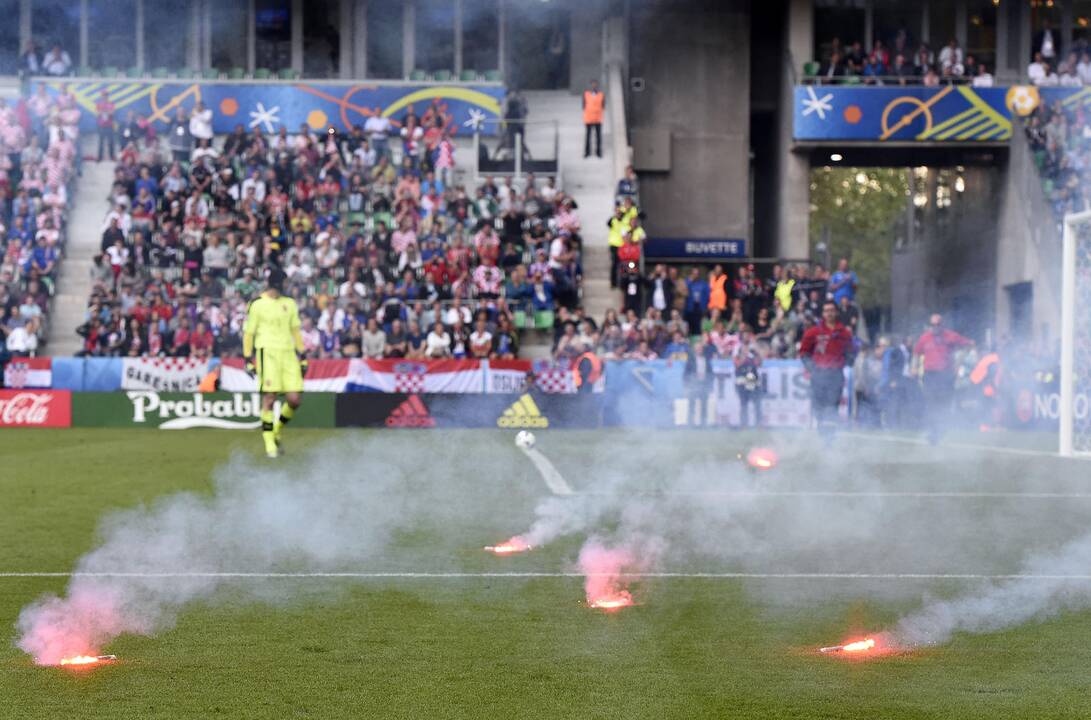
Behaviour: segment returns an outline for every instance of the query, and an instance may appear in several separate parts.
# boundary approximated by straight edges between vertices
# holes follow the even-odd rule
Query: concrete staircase
[[[82,349],[82,341],[75,331],[84,322],[87,303],[91,288],[90,272],[94,257],[100,250],[103,219],[109,208],[107,201],[112,185],[114,163],[108,161],[100,163],[85,161],[68,224],[68,239],[65,258],[61,265],[50,325],[47,353],[56,356],[70,356]]]
[[[525,93],[529,108],[527,146],[534,157],[550,157],[553,151],[553,125],[549,121],[556,122],[559,135],[558,151],[561,174],[559,181],[562,188],[576,200],[582,225],[584,288],[583,305],[589,315],[600,323],[607,308],[617,306],[617,295],[609,289],[609,257],[606,222],[612,211],[616,179],[613,175],[612,139],[608,132],[610,107],[606,108],[607,116],[603,124],[602,157],[584,158],[584,131],[580,97],[567,91],[529,91]],[[541,348],[529,338],[523,354],[529,357],[536,357]]]

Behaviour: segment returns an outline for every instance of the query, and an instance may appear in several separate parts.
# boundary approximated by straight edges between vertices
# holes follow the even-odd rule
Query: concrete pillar
[[[874,0],[865,0],[864,13],[864,51],[869,53],[874,44]]]
[[[454,0],[454,69],[456,80],[463,69],[463,0]]]
[[[195,1],[190,7],[190,14],[188,20],[186,51],[186,63],[188,68],[192,70],[200,70],[201,66],[201,53],[200,51],[201,39],[200,27],[201,9],[199,1]]]
[[[354,28],[353,17],[354,7],[354,0],[339,0],[340,19],[338,56],[339,60],[338,75],[340,79],[350,79],[352,71],[353,49],[352,35]]]
[[[18,19],[19,25],[19,41],[20,45],[19,49],[20,55],[26,45],[32,38],[32,0],[20,0],[19,7],[19,15]]]
[[[1014,64],[1020,78],[1025,77],[1027,67],[1031,58],[1032,37],[1030,8],[1028,3],[1017,3],[1018,20],[1016,30],[1018,38],[1019,56]]]
[[[304,51],[303,44],[304,30],[303,26],[304,20],[304,0],[292,0],[290,14],[291,36],[291,67],[294,72],[301,76],[303,72],[304,58]]]
[[[793,70],[814,57],[814,12],[812,0],[789,0],[785,44],[789,52],[791,67],[785,67],[781,77],[781,101],[777,112],[778,132],[778,198],[776,206],[776,231],[774,255],[785,258],[806,258],[809,251],[809,204],[810,162],[808,156],[792,152],[794,99]]]
[[[356,0],[355,4],[353,38],[353,76],[358,79],[363,79],[367,77],[367,44],[368,40],[367,27],[368,0]]]
[[[212,68],[212,31],[211,10],[212,0],[202,0],[201,5],[201,68],[208,69]]]
[[[403,7],[403,36],[402,40],[403,54],[403,77],[408,78],[415,65],[415,19],[416,11],[415,0],[405,0]]]
[[[79,13],[79,56],[78,63],[79,67],[89,67],[89,0],[80,0]]]
[[[931,45],[930,36],[930,19],[929,2],[926,0],[922,3],[921,30],[921,42]]]
[[[247,0],[246,39],[246,65],[247,71],[252,77],[256,67],[256,0]]]
[[[141,70],[144,70],[145,64],[145,13],[144,0],[135,0],[134,25],[135,23],[135,61],[134,66]]]
[[[966,53],[968,38],[968,15],[967,11],[966,0],[956,0],[955,5],[955,35],[957,43]]]
[[[1009,59],[1008,55],[1009,31],[1008,15],[1009,11],[1007,7],[1000,6],[996,7],[996,47],[994,75],[998,84],[1003,84],[1003,78],[1009,74]]]
[[[1062,18],[1061,19],[1060,36],[1062,53],[1058,59],[1063,61],[1072,48],[1073,36],[1073,27],[1074,19],[1073,2],[1063,2],[1061,5]]]
[[[505,82],[507,79],[507,70],[506,66],[507,56],[507,49],[506,45],[507,41],[506,25],[507,7],[507,0],[497,0],[498,4],[497,18],[498,28],[497,68]]]

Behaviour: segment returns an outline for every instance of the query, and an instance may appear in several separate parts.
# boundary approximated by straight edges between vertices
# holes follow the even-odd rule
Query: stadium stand
[[[1043,191],[1054,212],[1055,219],[1059,224],[1065,213],[1082,211],[1088,206],[1084,188],[1087,177],[1091,148],[1091,128],[1082,105],[1066,110],[1062,102],[1056,102],[1051,105],[1043,102],[1027,119],[1025,131],[1042,184]]]
[[[63,93],[54,99],[35,96],[13,104],[0,100],[0,201],[0,364],[9,357],[32,356],[42,351],[48,332],[52,299],[56,292],[55,280],[64,255],[69,210],[79,169],[79,111],[71,94]]]
[[[274,264],[283,268],[302,311],[307,353],[314,357],[516,357],[521,329],[552,330],[557,310],[574,311],[580,303],[580,225],[574,202],[551,179],[495,182],[485,177],[479,187],[465,187],[456,171],[452,122],[438,100],[417,117],[412,108],[391,127],[359,126],[344,134],[331,127],[318,133],[305,125],[292,135],[283,128],[273,137],[238,126],[233,134],[207,141],[208,116],[177,117],[164,138],[140,117],[127,118],[120,126],[121,148],[84,325],[80,329],[84,355],[237,356],[247,302],[261,290],[263,273]]]

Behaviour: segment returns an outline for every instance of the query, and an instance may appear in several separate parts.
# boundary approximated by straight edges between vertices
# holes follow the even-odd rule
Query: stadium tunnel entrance
[[[1006,146],[972,147],[922,147],[916,142],[911,146],[858,147],[841,145],[818,145],[799,149],[807,154],[810,165],[809,244],[812,261],[834,268],[841,257],[848,257],[853,268],[870,282],[857,298],[867,324],[876,333],[917,333],[934,311],[944,313],[950,325],[982,341],[992,341],[997,322],[998,265],[1001,251],[1002,209],[1009,154]]]

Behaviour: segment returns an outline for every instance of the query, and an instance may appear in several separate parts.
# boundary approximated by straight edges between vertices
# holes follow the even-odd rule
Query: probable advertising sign
[[[0,390],[0,427],[36,427],[63,428],[71,426],[72,414],[71,393],[67,391],[7,390]]]
[[[77,393],[72,396],[72,425],[78,427],[143,427],[173,430],[203,428],[250,430],[260,428],[261,396],[257,393],[161,393],[147,390],[122,393]],[[292,421],[292,427],[333,427],[333,394],[306,394]],[[274,412],[279,412],[279,406],[275,406]]]

